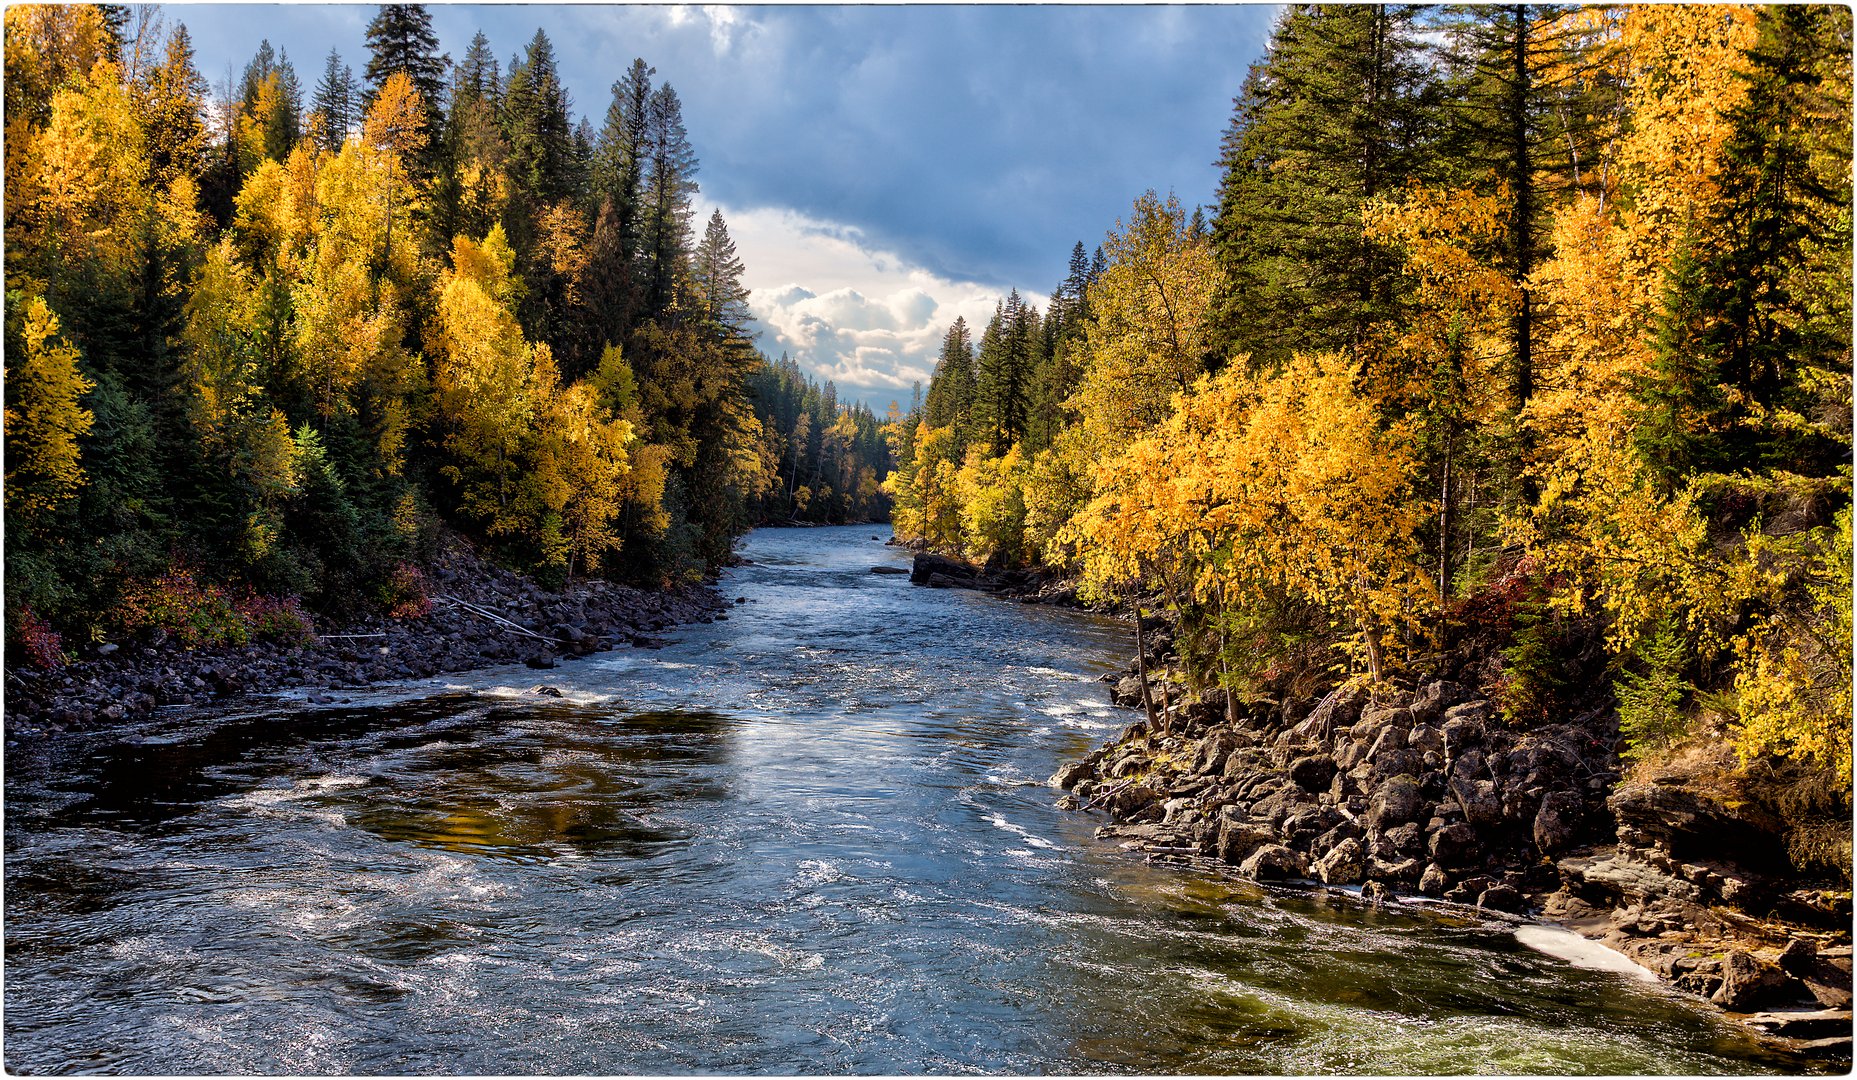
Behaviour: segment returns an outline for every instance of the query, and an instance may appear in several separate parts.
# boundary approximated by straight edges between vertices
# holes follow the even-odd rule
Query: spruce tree
[[[668,82],[660,86],[650,97],[647,119],[647,143],[649,155],[646,164],[644,238],[648,271],[645,276],[649,309],[655,316],[668,310],[674,298],[675,285],[688,247],[691,201],[698,189],[694,177],[699,169],[682,120],[680,101]]]
[[[746,269],[729,234],[721,210],[713,210],[694,260],[693,275],[702,305],[704,318],[725,337],[746,341],[751,337],[750,325],[752,317],[748,302],[749,292],[739,281]]]
[[[509,144],[508,175],[517,192],[537,205],[551,205],[574,193],[575,156],[568,95],[560,80],[552,44],[539,28],[520,61],[512,65],[504,97],[504,131]]]
[[[1286,359],[1292,350],[1362,349],[1380,321],[1397,317],[1402,293],[1400,268],[1388,252],[1362,234],[1362,204],[1392,192],[1419,173],[1433,112],[1415,19],[1417,8],[1382,5],[1295,5],[1279,19],[1266,58],[1253,65],[1237,101],[1219,163],[1223,171],[1214,237],[1215,254],[1224,273],[1217,306],[1227,336],[1214,354],[1249,353],[1255,366],[1268,367]]]
[[[430,118],[436,118],[443,106],[446,72],[450,62],[438,52],[438,38],[432,29],[430,13],[423,4],[383,4],[366,29],[366,42],[370,57],[364,73],[367,87],[363,111],[372,105],[374,97],[390,75],[397,71],[405,71],[424,104]]]
[[[135,89],[137,103],[146,124],[150,178],[161,187],[180,175],[198,178],[206,166],[207,141],[203,118],[209,86],[196,69],[190,36],[184,24],[177,23],[169,35],[161,64],[145,69]]]
[[[332,47],[325,63],[325,69],[316,86],[311,102],[310,111],[321,116],[321,146],[331,152],[339,151],[350,129],[358,126],[359,95],[351,68],[343,62],[339,50]]]
[[[932,427],[954,427],[958,433],[965,430],[973,402],[975,382],[973,343],[964,317],[958,316],[945,335],[940,355],[922,406],[923,420]]]
[[[972,414],[976,440],[985,440],[994,456],[1004,453],[1025,434],[1039,342],[1037,310],[1024,303],[1015,289],[997,310],[983,335],[977,361],[975,396]]]

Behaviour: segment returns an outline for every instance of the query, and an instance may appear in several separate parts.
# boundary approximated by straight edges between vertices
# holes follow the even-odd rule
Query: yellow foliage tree
[[[5,443],[5,489],[7,510],[24,522],[42,518],[63,506],[82,487],[84,477],[78,440],[90,430],[94,417],[81,401],[95,386],[78,368],[79,351],[61,337],[59,319],[40,296],[8,295],[8,308],[18,313],[19,327],[16,347],[8,350],[6,369]]]

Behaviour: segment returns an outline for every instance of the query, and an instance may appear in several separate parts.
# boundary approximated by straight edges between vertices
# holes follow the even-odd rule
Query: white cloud
[[[814,376],[837,383],[843,399],[862,399],[881,412],[893,398],[906,407],[913,382],[928,382],[948,326],[960,315],[973,327],[976,340],[1009,285],[949,280],[910,265],[894,253],[872,247],[859,229],[774,207],[742,211],[721,208],[746,269],[743,282],[751,290],[750,305],[763,331],[758,346],[770,356],[786,352]],[[1021,293],[1042,308],[1045,297],[1021,286]]]

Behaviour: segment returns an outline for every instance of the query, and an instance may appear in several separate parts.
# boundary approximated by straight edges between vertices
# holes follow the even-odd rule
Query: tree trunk
[[[1151,734],[1157,728],[1157,718],[1150,691],[1141,605],[1138,600],[1135,606],[1135,618],[1137,649],[1137,665],[1141,699],[1146,718],[1148,730]]]

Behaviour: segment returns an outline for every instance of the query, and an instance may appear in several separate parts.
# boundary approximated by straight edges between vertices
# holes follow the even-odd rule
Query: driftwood
[[[489,620],[509,631],[521,634],[539,641],[555,644],[555,639],[542,635],[493,613],[483,608],[451,596],[435,596],[431,599],[449,603],[463,610]]]

